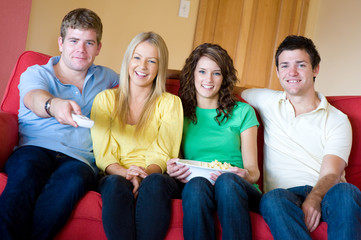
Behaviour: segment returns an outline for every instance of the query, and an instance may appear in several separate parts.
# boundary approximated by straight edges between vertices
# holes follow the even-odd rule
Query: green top
[[[223,163],[226,162],[243,169],[243,163],[241,149],[241,141],[240,134],[245,130],[251,127],[259,125],[256,115],[252,107],[248,104],[241,102],[237,102],[235,107],[228,121],[223,121],[220,126],[216,121],[215,117],[217,114],[216,109],[206,109],[196,108],[197,124],[192,123],[190,119],[186,117],[184,119],[183,136],[182,142],[183,152],[185,159],[210,162],[217,160]]]
[[[240,134],[244,131],[251,127],[259,125],[254,109],[248,104],[241,102],[237,102],[235,107],[227,122],[224,121],[219,125],[215,119],[217,114],[216,109],[206,109],[196,108],[197,124],[192,123],[190,119],[186,117],[184,119],[183,134],[182,143],[184,158],[189,160],[193,160],[206,162],[210,162],[217,160],[222,163],[226,162],[236,167],[243,168],[243,162],[241,148],[241,141]],[[259,190],[258,184],[253,184],[258,190]]]

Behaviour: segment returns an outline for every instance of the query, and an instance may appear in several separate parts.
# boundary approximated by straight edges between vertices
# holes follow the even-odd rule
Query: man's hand
[[[24,97],[23,101],[25,106],[38,116],[42,118],[47,118],[53,116],[59,123],[76,127],[79,127],[76,123],[72,118],[71,114],[73,113],[78,114],[82,114],[81,109],[78,104],[74,101],[70,100],[66,100],[52,96],[50,93],[44,90],[30,90]],[[52,98],[50,104],[49,112],[51,116],[48,113],[45,109],[45,104],[49,98]]]
[[[70,100],[66,100],[58,98],[54,98],[51,102],[50,112],[59,123],[66,125],[70,125],[76,127],[78,127],[77,123],[74,121],[71,114],[73,113],[78,114],[82,114],[79,105],[74,101]]]
[[[321,217],[321,203],[323,198],[328,191],[336,184],[340,182],[341,176],[343,172],[346,165],[345,161],[339,157],[334,155],[326,155],[323,159],[320,171],[319,179],[314,187],[307,197],[302,205],[302,209],[305,216],[304,220],[306,225],[310,232],[315,230],[319,224]]]
[[[302,205],[302,210],[304,213],[304,221],[309,231],[312,232],[317,228],[320,222],[321,216],[321,206],[322,198],[311,192],[307,197]]]

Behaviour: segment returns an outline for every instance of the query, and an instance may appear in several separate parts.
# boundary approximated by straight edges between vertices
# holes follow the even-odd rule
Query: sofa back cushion
[[[47,63],[50,57],[50,56],[41,53],[30,51],[26,51],[21,55],[20,55],[11,75],[4,95],[1,104],[1,109],[2,111],[18,115],[19,103],[19,91],[18,86],[21,74],[30,66],[37,64],[42,65]]]

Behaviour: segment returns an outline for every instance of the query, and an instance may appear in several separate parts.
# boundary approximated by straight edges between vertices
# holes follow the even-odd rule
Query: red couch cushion
[[[180,87],[180,83],[179,79],[167,79],[166,86],[166,91],[175,95],[178,95],[178,92]]]
[[[4,139],[1,141],[0,154],[0,171],[2,171],[7,160],[16,145],[17,145],[18,141],[18,124],[17,115],[3,112],[0,112],[0,131],[2,134],[1,138]],[[11,129],[11,131],[8,130]]]
[[[78,203],[73,211],[71,216],[67,223],[61,231],[55,238],[55,240],[69,240],[80,239],[78,240],[87,239],[107,239],[103,228],[102,221],[102,202],[101,197],[99,193],[93,191],[89,191]]]
[[[50,56],[41,53],[30,51],[25,51],[19,58],[15,66],[11,75],[1,103],[1,109],[2,111],[18,115],[19,103],[19,91],[18,86],[21,74],[30,66],[37,64],[42,65],[47,63],[50,57]]]
[[[0,172],[0,196],[3,191],[6,185],[7,181],[7,175],[4,173]]]

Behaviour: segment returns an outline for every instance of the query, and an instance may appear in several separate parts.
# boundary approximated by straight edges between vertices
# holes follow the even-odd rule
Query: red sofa
[[[0,135],[2,139],[0,147],[0,194],[6,185],[7,178],[6,174],[2,171],[5,164],[14,147],[18,142],[18,129],[17,114],[19,106],[19,99],[18,84],[21,73],[25,71],[27,67],[36,64],[42,65],[48,61],[50,56],[36,52],[27,51],[20,56],[11,76],[9,80],[5,94],[1,103],[0,120]],[[55,239],[70,239],[68,240],[80,239],[95,240],[106,239],[102,224],[101,212],[102,210],[102,201],[99,193],[90,190],[78,203],[66,225]],[[334,96],[328,98],[331,104],[338,108],[348,115],[353,128],[353,144],[348,166],[346,170],[347,181],[354,184],[361,189],[361,113],[360,109],[361,103],[361,96]],[[172,240],[183,239],[182,220],[183,216],[181,200],[173,200],[172,215],[170,226],[167,234],[166,239]],[[273,239],[269,229],[267,225],[259,214],[251,212],[252,228],[253,239],[260,240],[268,240]],[[318,228],[311,234],[313,239],[327,239],[327,224],[322,222]],[[176,94],[178,93],[179,83],[179,79],[169,79],[167,82],[167,91]],[[263,126],[259,128],[259,165],[262,173]],[[217,231],[218,239],[221,239],[221,228],[217,220]],[[262,177],[259,182],[262,189]]]

